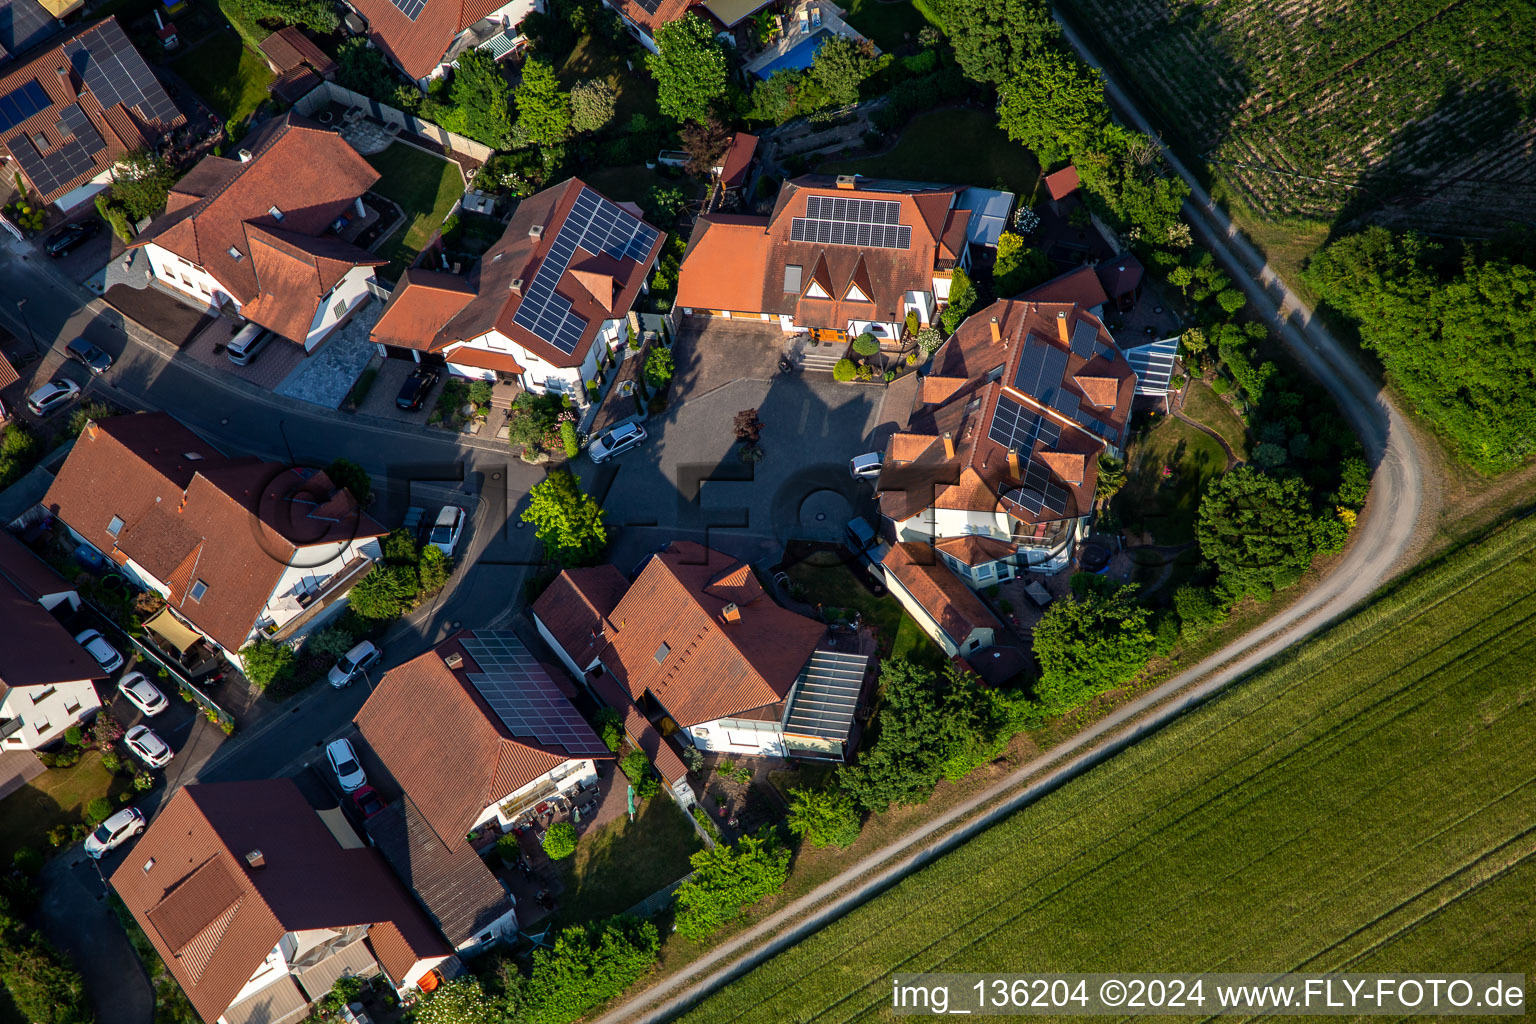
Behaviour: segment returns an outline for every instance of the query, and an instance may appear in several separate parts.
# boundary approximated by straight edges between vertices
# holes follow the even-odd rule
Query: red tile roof
[[[606,563],[595,567],[569,569],[562,572],[531,606],[532,612],[551,634],[554,640],[581,669],[585,670],[607,645],[607,621],[631,584],[615,566]]]
[[[739,188],[744,184],[758,145],[758,137],[742,132],[736,132],[722,159],[720,178],[724,188]]]
[[[1011,557],[1018,552],[1014,544],[996,538],[974,534],[938,540],[934,546],[945,553],[958,559],[968,566],[976,566]]]
[[[704,217],[680,270],[677,304],[692,308],[791,314],[799,326],[845,329],[851,318],[893,322],[903,319],[906,292],[931,292],[934,270],[953,259],[941,251],[940,239],[961,220],[950,214],[959,189],[949,186],[917,190],[863,179],[852,189],[837,188],[834,177],[810,175],[784,183],[766,226],[751,218]],[[792,241],[792,221],[806,216],[808,200],[813,197],[897,202],[899,223],[911,229],[910,249],[880,248]],[[786,271],[787,267],[800,267],[799,285],[787,292]],[[825,299],[810,295],[814,282],[827,294]],[[855,283],[869,301],[849,296]],[[735,253],[731,250],[750,246],[755,251]]]
[[[365,848],[343,849],[290,779],[191,785],[176,791],[110,881],[205,1021],[216,1021],[286,932],[367,927],[380,963],[397,983],[418,961],[448,956],[451,951],[395,879],[377,852]],[[252,868],[246,855],[259,850],[265,863]]]
[[[639,27],[648,35],[654,38],[657,30],[664,24],[682,18],[698,0],[652,0],[649,4],[636,0],[608,0],[609,4],[625,18]]]
[[[1053,200],[1061,200],[1078,188],[1080,184],[1080,179],[1077,171],[1074,166],[1070,165],[1062,169],[1047,175],[1044,180],[1048,193]]]
[[[984,628],[1000,629],[1001,624],[979,599],[933,552],[928,545],[915,543],[896,543],[887,553],[881,564],[941,626],[957,645],[964,643],[974,630]]]
[[[486,17],[504,5],[504,0],[428,0],[414,19],[408,17],[390,0],[352,0],[352,5],[368,22],[368,38],[392,59],[413,79],[427,78],[440,63],[459,32]]]
[[[423,318],[410,316],[390,333],[396,337],[407,334],[420,340],[408,347],[437,352],[457,342],[470,341],[495,330],[547,362],[560,367],[577,367],[584,361],[604,321],[623,318],[633,304],[658,257],[667,236],[658,231],[656,242],[642,259],[621,258],[577,248],[555,290],[587,324],[571,353],[562,351],[513,321],[515,314],[579,196],[590,187],[574,177],[523,200],[501,238],[481,257],[464,284],[473,295],[435,334],[425,336]],[[592,293],[608,291],[596,284],[605,277],[613,283],[608,297]],[[449,299],[422,299],[440,311]],[[523,283],[516,292],[512,286],[520,279]]]
[[[52,188],[33,182],[45,202],[52,202],[107,170],[124,154],[186,122],[113,16],[56,40],[23,63],[0,72],[0,96],[34,83],[47,95],[48,105],[0,134],[0,147],[11,159],[5,174],[25,167],[14,157],[19,151],[32,161],[49,158],[69,143],[70,137],[60,133],[61,113],[76,105],[99,135],[105,146],[89,154],[89,164]],[[118,73],[151,98],[153,106],[125,110],[115,97],[97,97],[78,70],[90,59],[85,53],[73,53],[82,44],[88,52],[113,50],[119,55],[113,63]],[[39,151],[33,139],[43,137],[46,146]],[[175,116],[157,121],[168,110]]]
[[[446,352],[445,357],[450,364],[495,371],[507,374],[518,375],[525,372],[525,368],[510,354],[493,352],[482,349],[461,346]]]
[[[242,305],[242,313],[296,341],[303,341],[320,301],[315,289],[330,287],[352,266],[378,265],[384,260],[327,234],[330,227],[379,177],[379,173],[337,134],[290,113],[264,127],[248,145],[252,159],[243,163],[218,157],[206,158],[173,188],[165,212],[133,245],[155,244],[203,268]]]
[[[1085,265],[1060,275],[1019,295],[1018,299],[1055,303],[1075,303],[1088,311],[1107,302],[1109,298],[1094,267]]]
[[[327,78],[336,71],[336,63],[329,57],[296,26],[289,25],[276,31],[261,41],[259,48],[277,72],[282,73],[292,71],[306,65]]]
[[[376,343],[425,351],[430,350],[440,330],[474,298],[474,291],[463,276],[410,267],[403,273],[371,333],[370,340]]]
[[[15,383],[19,380],[19,376],[10,363],[3,354],[0,354],[0,389],[3,389]]]
[[[459,847],[484,810],[571,759],[612,757],[589,727],[574,730],[571,745],[542,743],[531,736],[515,736],[474,687],[468,675],[482,671],[459,641],[474,634],[463,630],[426,653],[386,673],[354,719],[364,738],[450,851]],[[539,700],[565,702],[554,683],[538,669],[543,684],[533,682]],[[445,659],[454,656],[463,659],[459,668],[450,668]]]
[[[11,687],[54,684],[106,677],[98,665],[74,640],[70,633],[44,608],[5,578],[0,578],[0,701]]]

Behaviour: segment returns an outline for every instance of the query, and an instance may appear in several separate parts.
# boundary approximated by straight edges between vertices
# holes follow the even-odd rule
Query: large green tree
[[[826,40],[816,54],[809,72],[810,80],[823,91],[828,106],[845,106],[858,102],[860,85],[872,71],[872,55],[865,47],[843,36],[833,36]]]
[[[1009,79],[1026,57],[1041,50],[1045,43],[1056,38],[1060,31],[1051,16],[1048,4],[1040,0],[944,0],[939,6],[939,14],[961,70],[974,81],[998,85]]]
[[[1050,47],[1023,57],[1005,82],[999,86],[998,123],[1010,137],[1032,151],[1043,165],[1058,163],[1089,151],[1099,142],[1110,118],[1098,72],[1059,50]]]
[[[690,860],[694,870],[692,877],[677,890],[676,931],[695,942],[706,940],[723,926],[737,919],[746,909],[782,886],[788,874],[790,851],[778,842],[770,828],[759,835],[744,837],[734,845],[722,843],[694,854]]]
[[[140,150],[124,155],[114,166],[114,180],[109,191],[110,203],[121,206],[131,223],[156,215],[165,207],[169,190],[176,180],[176,172],[160,158],[148,152]]]
[[[551,64],[537,58],[529,58],[523,65],[522,78],[515,97],[518,114],[518,128],[524,139],[537,146],[554,146],[564,141],[572,132],[572,115],[570,95],[559,89],[559,83]]]
[[[1304,483],[1298,478],[1272,476],[1248,466],[1241,466],[1213,480],[1207,487],[1198,514],[1197,535],[1202,555],[1219,569],[1221,589],[1233,599],[1250,594],[1262,598],[1299,580],[1314,554],[1312,535],[1314,521]]]
[[[1103,210],[1124,226],[1137,228],[1142,242],[1153,245],[1187,245],[1187,228],[1180,219],[1182,205],[1190,190],[1182,179],[1165,173],[1154,140],[1110,122],[1089,150],[1073,154],[1073,161],[1085,190],[1098,200]]]
[[[585,925],[565,928],[556,936],[553,948],[535,950],[531,977],[523,990],[523,1018],[531,1024],[570,1024],[592,1008],[617,996],[655,964],[660,945],[657,930],[651,922],[620,916]]]
[[[688,121],[703,121],[710,115],[712,105],[726,94],[728,82],[726,56],[707,21],[699,15],[689,14],[660,26],[655,37],[660,53],[647,56],[647,66],[657,85],[659,107],[663,113],[680,123]]]
[[[522,513],[522,519],[535,525],[547,559],[559,565],[577,565],[596,560],[607,543],[607,533],[604,523],[605,510],[583,490],[570,470],[560,469],[551,473],[530,491],[529,507]]]
[[[1071,598],[1053,602],[1033,631],[1033,651],[1042,671],[1035,694],[1049,713],[1068,711],[1097,695],[1129,681],[1144,666],[1155,650],[1150,610],[1135,601],[1136,585],[1091,587]]]
[[[450,96],[461,117],[464,134],[494,148],[506,148],[512,135],[511,89],[500,71],[500,66],[487,52],[471,48],[458,56],[451,83]]]
[[[576,83],[570,93],[571,130],[577,133],[598,131],[609,124],[615,115],[618,94],[615,88],[603,79],[592,79]]]
[[[828,846],[847,847],[857,839],[862,825],[858,808],[850,794],[837,789],[817,790],[800,788],[791,790],[787,824],[791,832],[805,839],[811,846],[819,848]]]
[[[1536,451],[1536,269],[1506,260],[1482,258],[1474,252],[1454,253],[1413,234],[1398,235],[1377,227],[1336,241],[1310,262],[1304,278],[1327,302],[1357,324],[1363,344],[1374,351],[1410,403],[1454,444],[1458,457],[1481,470],[1496,473],[1520,465]]]

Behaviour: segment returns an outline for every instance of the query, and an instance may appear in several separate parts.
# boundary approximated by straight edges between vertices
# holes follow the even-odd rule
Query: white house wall
[[[214,307],[229,303],[238,311],[240,305],[214,277],[199,267],[152,242],[143,247],[154,277],[162,283],[186,295],[192,299]]]
[[[544,785],[553,782],[564,792],[598,779],[595,764],[591,759],[569,759],[543,775],[487,806],[471,828],[495,820],[503,831],[513,825],[513,819],[503,816],[500,809],[502,804],[514,801]]]
[[[579,666],[569,653],[556,640],[552,632],[537,614],[532,614],[533,621],[539,634],[556,654],[577,682],[584,682],[586,671],[593,666]],[[594,658],[591,664],[596,665],[598,659]]]
[[[781,725],[775,722],[735,719],[722,719],[698,724],[682,730],[696,746],[703,750],[725,753],[766,756],[787,756]]]
[[[538,392],[547,391],[575,396],[583,392],[586,381],[595,378],[601,344],[598,338],[593,340],[581,364],[576,367],[558,367],[540,357],[498,331],[492,331],[468,342],[463,348],[510,355],[524,368],[523,385],[526,390]],[[474,379],[492,380],[495,376],[494,371],[475,367],[460,366],[454,363],[454,353],[462,349],[456,348],[445,357],[451,371],[458,375]],[[612,332],[610,325],[623,323],[609,320],[605,325]]]
[[[35,749],[62,739],[66,729],[92,715],[102,705],[94,685],[89,679],[54,684],[14,687],[8,690],[0,704],[0,719],[20,718],[24,724],[19,731],[4,740],[3,750]]]
[[[326,299],[319,304],[307,335],[303,342],[306,351],[312,351],[343,319],[370,297],[369,282],[374,276],[374,268],[370,266],[358,266],[348,271]]]
[[[280,627],[295,618],[306,609],[299,607],[283,607],[284,599],[295,594],[295,590],[306,581],[312,581],[314,585],[308,589],[320,589],[338,572],[356,557],[366,557],[376,559],[382,557],[382,550],[377,538],[368,538],[340,543],[312,545],[299,549],[291,564],[286,566],[257,619],[269,619]],[[194,603],[189,599],[180,611],[192,617]]]

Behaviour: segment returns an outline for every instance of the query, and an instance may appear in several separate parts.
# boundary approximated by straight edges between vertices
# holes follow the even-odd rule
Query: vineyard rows
[[[1133,80],[1161,122],[1191,150],[1203,156],[1229,188],[1261,215],[1334,221],[1341,213],[1372,212],[1376,221],[1463,234],[1495,230],[1536,204],[1536,119],[1531,98],[1536,95],[1536,0],[1313,0],[1177,2],[1162,0],[1062,0],[1065,10]]]
[[[684,1024],[837,1024],[888,1019],[890,973],[1071,970],[1246,971],[1269,969],[1376,971],[1442,969],[1531,971],[1529,919],[1536,906],[1536,685],[1528,668],[1536,654],[1536,521],[1526,521],[1448,561],[1287,656],[1286,660],[1000,824],[720,991],[683,1018]]]

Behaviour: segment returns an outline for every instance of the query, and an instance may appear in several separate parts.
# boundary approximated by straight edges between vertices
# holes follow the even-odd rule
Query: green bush
[[[500,837],[496,843],[496,849],[502,861],[509,865],[517,863],[521,856],[521,850],[516,833],[509,833]]]
[[[603,707],[596,715],[594,721],[595,730],[606,746],[612,751],[617,752],[623,742],[624,734],[621,715],[616,709],[609,707]]]
[[[84,812],[84,816],[89,824],[95,825],[103,821],[113,813],[112,801],[106,797],[97,797],[88,802]]]
[[[833,375],[835,380],[841,382],[849,382],[853,380],[857,371],[854,363],[846,358],[842,358],[834,365]]]
[[[573,459],[577,457],[580,450],[576,427],[573,421],[565,420],[560,423],[560,435],[563,447],[567,458]]]
[[[349,651],[356,643],[352,635],[344,629],[333,626],[310,635],[305,641],[303,649],[306,654],[311,654],[326,661],[333,661],[338,659]]]
[[[660,788],[659,781],[649,759],[643,751],[636,750],[627,755],[620,763],[620,768],[634,786],[637,795],[642,799],[648,799],[658,793]]]
[[[258,691],[262,691],[275,682],[287,679],[292,673],[294,665],[294,652],[286,644],[275,642],[264,637],[260,637],[241,650],[240,655],[246,678]]]
[[[867,358],[876,354],[879,350],[879,344],[872,334],[865,332],[857,336],[852,343],[853,350],[857,355]]]
[[[416,568],[411,565],[375,565],[352,589],[349,600],[351,608],[361,616],[368,619],[383,620],[397,617],[414,606],[419,586]]]
[[[41,852],[31,847],[22,847],[13,853],[13,864],[15,869],[28,876],[35,876],[42,869],[45,858]]]
[[[845,849],[858,838],[861,828],[861,818],[854,800],[848,793],[839,790],[819,791],[804,789],[795,789],[790,792],[791,800],[787,823],[791,832],[806,839],[814,847],[834,846]]]
[[[452,571],[452,560],[436,546],[428,545],[422,549],[417,569],[420,594],[430,594],[441,590],[447,583]]]
[[[114,774],[121,770],[123,766],[123,760],[115,751],[109,750],[104,750],[101,754],[101,765],[107,771]]]
[[[65,742],[71,746],[80,746],[83,739],[82,728],[78,725],[72,725],[66,729],[64,734]]]
[[[577,844],[577,833],[574,825],[569,822],[558,822],[551,825],[542,841],[543,849],[551,860],[560,860],[574,854]]]

